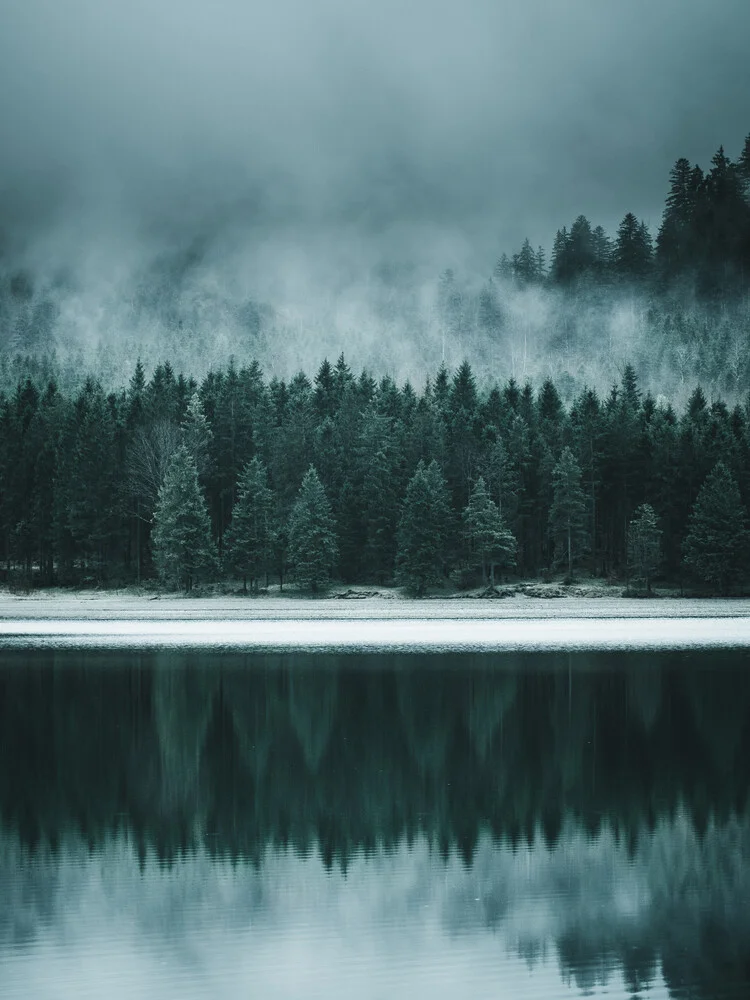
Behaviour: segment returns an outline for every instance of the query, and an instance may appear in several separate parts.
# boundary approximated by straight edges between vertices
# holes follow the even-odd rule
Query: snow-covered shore
[[[0,595],[0,646],[20,648],[201,648],[282,651],[430,651],[615,650],[750,647],[750,600],[679,599],[641,600],[616,597],[565,597],[549,600],[519,595],[500,600],[442,599],[413,600],[383,597],[306,599],[298,596],[249,598],[237,596],[190,597],[137,595],[130,592],[42,592],[27,596]]]
[[[0,590],[0,623],[7,620],[111,620],[168,621],[345,620],[378,619],[437,620],[514,619],[622,619],[727,618],[750,617],[750,599],[689,598],[669,597],[650,600],[626,598],[600,591],[602,596],[578,596],[545,598],[519,593],[501,600],[466,597],[430,597],[423,599],[409,599],[396,592],[383,589],[378,596],[359,597],[357,591],[336,591],[317,597],[304,597],[292,590],[282,596],[260,596],[220,595],[200,596],[139,594],[132,591],[86,591],[42,590],[21,596]]]

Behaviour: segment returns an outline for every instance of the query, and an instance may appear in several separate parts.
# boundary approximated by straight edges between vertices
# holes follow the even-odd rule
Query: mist
[[[690,358],[690,338],[658,357],[650,349],[658,323],[640,298],[565,302],[554,292],[491,285],[497,315],[488,323],[480,305],[499,254],[513,251],[526,236],[549,249],[555,230],[582,212],[611,233],[630,209],[657,229],[670,166],[680,154],[705,163],[721,142],[739,142],[746,131],[750,72],[741,41],[750,29],[750,10],[744,0],[727,0],[719,9],[696,0],[637,1],[618,9],[591,1],[500,3],[377,5],[327,0],[311,7],[296,0],[248,5],[235,0],[116,4],[92,0],[30,0],[4,9],[0,34],[0,126],[7,139],[0,150],[0,342],[6,355],[50,353],[71,375],[87,366],[114,384],[128,377],[138,355],[151,367],[162,360],[197,375],[228,360],[258,358],[268,375],[286,376],[344,352],[352,365],[420,383],[443,362],[453,367],[466,356],[486,378],[565,376],[571,385],[608,386],[635,353],[642,379],[655,391],[676,391],[695,380],[730,393],[735,389]],[[447,318],[442,298],[448,268],[454,274],[453,300],[461,303]],[[727,352],[743,330],[743,315],[729,317]]]

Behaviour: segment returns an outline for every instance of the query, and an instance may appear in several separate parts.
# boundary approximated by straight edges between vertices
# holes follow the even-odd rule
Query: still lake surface
[[[385,998],[615,997],[748,998],[750,989],[750,651],[693,650],[437,653],[270,653],[206,650],[0,649],[0,996],[31,998],[132,997]]]

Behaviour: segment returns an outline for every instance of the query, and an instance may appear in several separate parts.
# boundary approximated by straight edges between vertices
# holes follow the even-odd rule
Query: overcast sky
[[[27,231],[61,204],[87,221],[90,233],[118,218],[148,230],[216,230],[236,222],[287,233],[348,231],[382,246],[409,246],[413,252],[450,234],[489,262],[503,249],[512,250],[526,234],[549,247],[556,230],[580,212],[611,230],[629,209],[658,227],[670,165],[682,154],[705,165],[720,142],[735,156],[750,127],[750,2],[738,0],[369,0],[0,0],[0,184],[6,232]]]

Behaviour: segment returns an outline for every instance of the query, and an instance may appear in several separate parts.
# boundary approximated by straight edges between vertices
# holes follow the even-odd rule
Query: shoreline
[[[504,597],[483,597],[474,595],[434,596],[413,599],[385,589],[380,592],[335,591],[311,597],[291,591],[282,595],[187,594],[136,592],[132,589],[79,591],[41,590],[22,595],[0,590],[0,634],[5,622],[54,620],[83,621],[248,621],[447,620],[518,619],[522,620],[601,619],[750,618],[750,598],[739,598],[659,596],[651,599],[622,597],[602,588],[596,595],[544,596],[537,590],[533,595],[519,591]]]
[[[335,619],[175,619],[7,619],[0,622],[0,649],[33,649],[166,650],[173,649],[286,653],[480,653],[566,651],[621,651],[723,649],[750,650],[750,615],[731,617],[694,617],[631,618],[623,617],[573,618],[560,616],[543,620],[532,618],[453,618],[423,619],[386,617]]]

